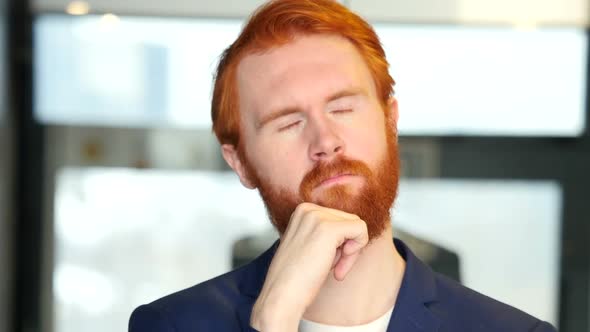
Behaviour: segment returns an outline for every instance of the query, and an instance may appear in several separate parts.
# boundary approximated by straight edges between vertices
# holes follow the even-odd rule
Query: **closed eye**
[[[301,120],[300,120],[293,122],[286,126],[279,128],[279,132],[285,131],[290,129],[293,128],[301,123]]]
[[[349,113],[353,111],[352,109],[339,109],[331,111],[331,113],[336,114],[340,114]]]

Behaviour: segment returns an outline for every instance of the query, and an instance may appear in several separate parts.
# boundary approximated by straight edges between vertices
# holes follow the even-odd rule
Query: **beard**
[[[307,202],[357,215],[362,220],[366,223],[370,242],[380,236],[390,223],[390,209],[397,194],[400,170],[399,154],[396,140],[391,130],[386,130],[387,148],[385,156],[374,172],[364,162],[340,156],[329,162],[318,162],[311,171],[306,174],[301,182],[298,194],[275,188],[256,174],[245,156],[244,151],[239,151],[241,159],[249,176],[255,183],[263,200],[272,223],[282,237],[286,230],[292,214],[299,204]],[[312,191],[324,181],[340,174],[359,176],[365,180],[360,189],[352,191],[348,184],[335,184],[325,189],[316,197],[312,197]]]

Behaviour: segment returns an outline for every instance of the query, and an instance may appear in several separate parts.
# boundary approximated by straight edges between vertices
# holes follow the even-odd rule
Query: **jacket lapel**
[[[387,331],[392,332],[404,331],[405,332],[434,332],[438,331],[440,325],[440,321],[428,308],[428,304],[436,301],[436,286],[433,272],[430,268],[420,261],[402,241],[395,239],[394,242],[397,250],[406,262],[406,266],[402,283],[389,325]]]
[[[434,332],[438,331],[440,324],[439,319],[432,314],[426,307],[422,306],[423,307],[414,307],[411,312],[395,312],[398,308],[394,308],[394,314],[393,314],[387,329],[387,332],[397,332],[401,331],[406,332]]]

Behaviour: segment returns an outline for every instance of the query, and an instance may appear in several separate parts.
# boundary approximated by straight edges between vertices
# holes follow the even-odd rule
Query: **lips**
[[[340,174],[336,174],[326,178],[325,180],[321,181],[322,182],[318,185],[321,186],[328,185],[339,181],[344,178],[351,176],[354,176],[354,174],[350,173],[342,173]]]

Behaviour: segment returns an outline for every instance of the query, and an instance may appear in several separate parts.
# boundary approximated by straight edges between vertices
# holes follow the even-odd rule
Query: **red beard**
[[[309,172],[305,176],[300,185],[298,195],[274,188],[266,181],[262,181],[248,162],[242,150],[239,156],[244,163],[247,172],[253,179],[264,202],[272,223],[281,235],[285,232],[291,216],[297,206],[303,202],[310,202],[322,206],[340,210],[356,215],[366,222],[370,241],[380,236],[390,222],[390,209],[397,194],[400,169],[399,155],[396,141],[392,133],[387,131],[387,142],[388,150],[384,159],[380,164],[375,174],[364,162],[343,157],[339,157],[328,163],[320,162]],[[335,184],[324,190],[316,200],[312,199],[312,190],[321,183],[338,174],[349,174],[363,177],[365,182],[357,193],[351,193],[346,184]]]

